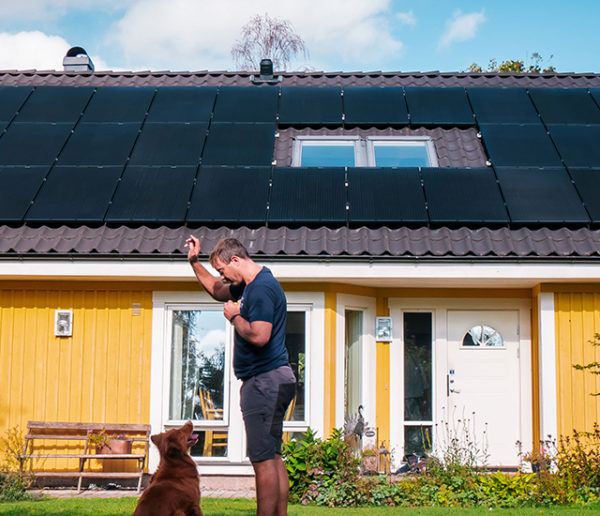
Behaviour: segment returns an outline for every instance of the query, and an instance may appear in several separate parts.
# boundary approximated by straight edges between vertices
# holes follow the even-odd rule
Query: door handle
[[[456,389],[454,386],[454,382],[455,382],[453,374],[447,374],[447,396],[449,396],[451,392],[452,393],[460,393],[460,389]]]

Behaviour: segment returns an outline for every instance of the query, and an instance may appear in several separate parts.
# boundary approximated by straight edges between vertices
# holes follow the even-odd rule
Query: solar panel
[[[349,221],[356,223],[378,222],[387,223],[408,223],[419,222],[424,223],[428,221],[423,190],[421,184],[418,168],[349,168],[348,173],[348,187]]]
[[[600,88],[590,88],[590,92],[595,101],[598,106],[600,106]]]
[[[162,87],[158,89],[148,115],[147,121],[152,122],[204,122],[208,123],[213,109],[217,90],[216,87]]]
[[[7,122],[11,120],[23,103],[32,89],[31,87],[22,87],[0,86],[0,122]]]
[[[425,193],[428,202],[430,221],[440,223],[484,223],[489,224],[508,223],[509,221],[502,197],[493,172],[490,168],[462,169],[434,168],[422,168]]]
[[[141,122],[144,118],[156,89],[148,87],[100,87],[95,93],[85,111],[82,120],[86,122]]]
[[[375,87],[346,87],[343,94],[344,120],[345,125],[408,125],[408,115],[402,87],[389,87],[385,88]]]
[[[26,221],[102,222],[103,218],[121,174],[122,167],[77,167],[57,166],[52,169],[26,217]]]
[[[279,125],[340,125],[342,121],[342,104],[341,89],[337,87],[282,87],[279,112]]]
[[[210,129],[202,159],[202,164],[213,165],[270,165],[273,159],[275,132],[276,128],[275,124],[259,123],[212,123]]]
[[[139,129],[139,123],[127,124],[101,123],[79,123],[60,156],[59,163],[66,165],[123,165],[130,153]]]
[[[266,122],[275,123],[277,114],[277,108],[279,89],[271,87],[226,87],[220,87],[214,111],[213,122]]]
[[[196,124],[170,123],[145,124],[136,144],[129,164],[136,165],[153,165],[157,166],[196,165],[199,161],[206,134],[207,124],[201,123]]]
[[[452,87],[444,88],[418,87],[407,87],[405,91],[411,125],[474,125],[474,119],[464,89]]]
[[[162,223],[179,222],[184,222],[188,203],[192,189],[196,172],[196,167],[128,167],[124,173],[106,217],[106,222],[158,222]]]
[[[503,123],[521,124],[528,123],[539,123],[539,118],[533,104],[527,94],[526,88],[492,88],[482,87],[480,88],[468,88],[467,93],[479,124],[483,123],[487,124],[492,123],[496,124]]]
[[[544,166],[560,166],[561,162],[555,149],[542,124],[481,124],[480,127],[484,142],[491,160],[494,166],[521,166],[525,167]]]
[[[0,167],[0,221],[7,222],[21,221],[34,197],[41,185],[45,176],[48,171],[48,167]]]
[[[73,123],[77,120],[84,109],[93,92],[93,88],[89,87],[65,86],[44,86],[37,87],[22,108],[18,116],[17,121],[22,122],[32,122]]]
[[[27,123],[12,123],[8,130],[0,139],[0,162],[4,165],[46,165],[52,163],[58,155],[71,131],[71,124]]]
[[[265,223],[266,217],[271,167],[200,167],[187,218],[188,222],[222,222]],[[235,192],[231,189],[235,184]]]
[[[513,223],[589,223],[589,218],[565,169],[561,168],[550,168],[546,169],[532,168],[503,168],[499,167],[496,171],[507,206],[510,218]]]
[[[590,214],[592,221],[596,223],[600,222],[600,168],[593,169],[587,168],[585,169],[570,169],[570,173],[581,196],[589,214]]]
[[[345,170],[340,168],[275,168],[273,172],[272,187],[270,202],[269,222],[278,222],[317,223],[328,222],[346,222],[346,203]]]
[[[530,88],[529,93],[535,104],[543,120],[547,124],[596,124],[600,123],[600,110],[585,88]]]
[[[600,125],[549,125],[550,134],[556,145],[560,154],[567,166],[572,167],[600,167]]]

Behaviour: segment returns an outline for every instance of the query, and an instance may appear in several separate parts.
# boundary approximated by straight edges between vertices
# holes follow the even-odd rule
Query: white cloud
[[[39,31],[29,31],[31,32],[5,33],[0,33],[0,70],[16,69],[23,70],[29,69],[46,70],[63,70],[62,61],[68,50],[72,45],[60,36],[48,35]],[[106,64],[100,57],[90,56],[97,70],[104,70],[108,68]]]
[[[442,35],[438,43],[438,48],[449,47],[452,43],[465,41],[474,38],[479,27],[486,19],[483,11],[463,14],[459,9],[453,15],[453,17],[446,22],[446,30]]]
[[[253,15],[267,13],[271,16],[290,20],[295,31],[304,38],[310,55],[310,61],[299,60],[294,66],[309,65],[316,69],[329,68],[342,69],[346,63],[357,63],[367,69],[373,69],[392,58],[398,58],[402,51],[402,42],[393,36],[389,27],[390,0],[327,0],[307,0],[300,2],[289,0],[222,0],[218,2],[199,2],[195,0],[137,0],[130,5],[122,19],[113,28],[111,39],[123,50],[123,62],[119,65],[136,69],[168,69],[173,70],[234,69],[230,53],[231,47],[239,36],[241,28]]]
[[[413,26],[416,25],[416,19],[412,10],[411,10],[407,12],[402,12],[396,13],[396,17],[401,23],[405,25],[409,25]]]

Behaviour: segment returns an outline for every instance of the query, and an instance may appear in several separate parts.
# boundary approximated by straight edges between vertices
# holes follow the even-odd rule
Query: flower
[[[110,442],[114,440],[119,440],[124,438],[123,434],[114,435],[116,434],[107,434],[104,428],[102,430],[96,431],[90,428],[87,433],[88,439],[89,444],[99,448],[106,446],[110,449]]]

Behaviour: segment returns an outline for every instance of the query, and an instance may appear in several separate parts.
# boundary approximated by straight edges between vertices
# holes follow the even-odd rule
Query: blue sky
[[[305,40],[310,55],[296,58],[288,69],[309,69],[331,71],[458,71],[467,69],[473,61],[486,66],[489,60],[528,59],[535,51],[559,71],[600,72],[600,0],[555,1],[523,0],[454,1],[450,0],[246,0],[103,0],[0,0],[0,69],[62,69],[62,58],[70,46],[83,46],[92,58],[98,70],[236,70],[230,51],[244,24],[254,15],[264,13],[288,20]]]

